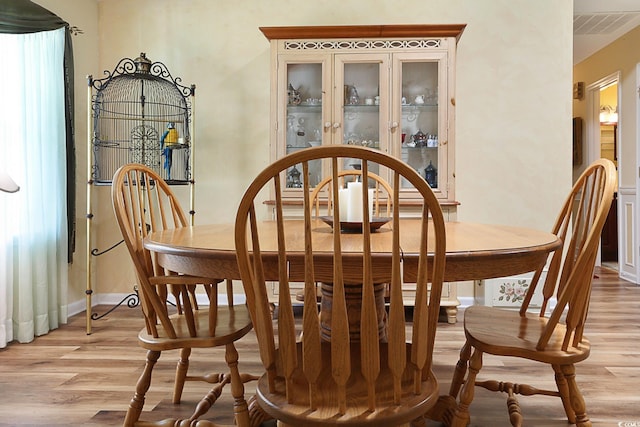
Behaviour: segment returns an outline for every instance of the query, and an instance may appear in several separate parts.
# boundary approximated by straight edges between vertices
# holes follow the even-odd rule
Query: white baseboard
[[[103,305],[114,306],[124,299],[129,294],[121,294],[111,293],[109,294],[95,294],[92,298],[92,306]],[[82,299],[68,304],[68,313],[70,317],[85,311],[86,307],[86,300]],[[465,308],[474,304],[474,297],[458,297],[460,304],[459,308]],[[246,300],[245,294],[234,294],[234,304],[244,304]],[[209,304],[205,295],[198,295],[197,298],[198,304],[205,306]],[[226,296],[222,295],[221,294],[219,302],[220,305],[227,305]],[[173,297],[169,299],[173,302]],[[122,304],[126,306],[126,301]]]
[[[67,308],[68,316],[70,317],[85,311],[86,307],[86,301],[84,300],[79,300],[68,304]]]
[[[620,271],[619,273],[619,277],[634,284],[639,284],[637,276],[629,273],[625,271]]]
[[[475,301],[475,298],[471,296],[467,297],[462,297],[458,296],[458,301],[459,299],[460,305],[459,304],[458,308],[465,308],[474,305]]]

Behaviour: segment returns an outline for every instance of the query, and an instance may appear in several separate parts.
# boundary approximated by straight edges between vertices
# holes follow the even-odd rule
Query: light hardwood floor
[[[106,317],[93,323],[93,334],[86,335],[83,314],[74,317],[63,327],[28,344],[11,344],[0,352],[0,426],[30,425],[47,426],[120,426],[144,362],[145,352],[137,346],[136,337],[143,321],[138,309],[122,307]],[[598,270],[593,292],[587,335],[593,344],[590,358],[577,366],[577,379],[585,395],[588,413],[595,426],[640,426],[640,286],[619,280],[611,270]],[[158,419],[179,414],[186,415],[207,389],[206,384],[186,384],[183,405],[173,405],[170,399],[177,352],[165,352],[155,368],[151,389],[147,396],[145,409],[153,412],[147,418]],[[440,323],[436,341],[436,371],[443,393],[447,392],[451,374],[463,341],[462,325]],[[553,375],[545,367],[520,361],[499,359],[487,355],[482,373],[509,373],[512,382],[526,382],[553,387]],[[567,425],[559,398],[536,396],[519,398],[527,427],[559,427]],[[506,397],[477,388],[475,399],[471,407],[472,426],[496,427],[509,425],[506,410]],[[222,350],[194,351],[190,370],[200,372],[225,369]],[[252,332],[238,343],[241,371],[259,373],[260,367],[254,336]],[[213,420],[230,424],[232,403],[227,389],[209,414]],[[248,397],[254,390],[249,384],[246,389]],[[103,313],[107,307],[98,307],[96,311]]]

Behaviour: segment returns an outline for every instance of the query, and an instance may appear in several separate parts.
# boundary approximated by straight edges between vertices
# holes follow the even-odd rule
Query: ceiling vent
[[[639,17],[640,17],[640,12],[622,12],[618,13],[599,13],[574,15],[573,26],[574,35],[603,34],[609,34],[614,32],[627,23]]]

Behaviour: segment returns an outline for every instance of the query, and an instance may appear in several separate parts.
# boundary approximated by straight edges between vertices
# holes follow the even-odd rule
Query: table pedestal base
[[[358,342],[360,335],[360,319],[362,299],[362,284],[345,284],[345,294],[350,335],[351,342]],[[320,312],[321,332],[321,336],[323,340],[330,341],[331,337],[331,310],[333,302],[333,284],[323,282],[321,285],[321,308]],[[385,295],[387,284],[374,284],[374,291],[378,321],[379,338],[381,342],[386,342],[387,338],[386,322],[387,316],[385,308]]]

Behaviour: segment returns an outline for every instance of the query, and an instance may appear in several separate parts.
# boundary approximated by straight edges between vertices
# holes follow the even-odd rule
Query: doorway
[[[618,123],[620,99],[620,72],[608,76],[592,84],[587,88],[588,102],[587,108],[588,112],[586,125],[587,137],[587,165],[599,158],[606,158],[614,162],[618,168],[619,145],[618,145],[620,128]],[[598,255],[598,264],[620,272],[618,259],[619,249],[620,224],[618,220],[618,199],[616,191],[610,211],[601,236],[601,249]]]
[[[618,151],[618,139],[617,135],[618,127],[618,85],[617,81],[604,87],[600,88],[600,111],[599,115],[600,131],[600,157],[610,159],[617,167],[618,159],[617,153]],[[601,261],[603,266],[618,270],[618,237],[617,192],[616,192],[606,221],[602,232],[601,245]]]

